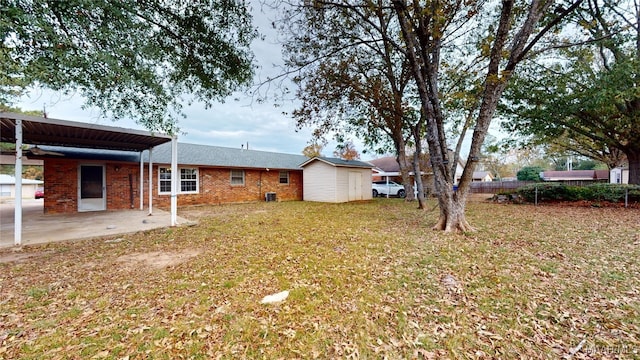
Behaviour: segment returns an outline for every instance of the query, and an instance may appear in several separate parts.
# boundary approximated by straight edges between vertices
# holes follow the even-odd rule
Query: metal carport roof
[[[7,112],[0,112],[0,141],[16,143],[16,164],[15,168],[16,178],[21,178],[22,166],[22,144],[60,146],[131,151],[141,152],[167,142],[172,142],[172,165],[173,173],[177,173],[177,155],[176,138],[165,134],[156,134],[145,131],[55,119],[27,115]],[[22,219],[22,202],[20,197],[16,197],[15,210],[15,245],[21,245]],[[175,225],[177,200],[177,181],[172,177],[171,186],[172,190],[171,199],[171,226]],[[22,182],[16,182],[16,191],[21,190]],[[151,189],[149,206],[151,212]],[[142,208],[142,192],[140,200]],[[153,181],[149,181],[150,187]],[[141,162],[141,173],[143,167]]]
[[[0,141],[15,143],[16,139],[15,129],[17,120],[22,120],[23,143],[35,145],[49,145],[132,151],[141,151],[171,141],[171,136],[163,134],[155,134],[151,132],[93,124],[76,122],[5,112],[0,112]]]

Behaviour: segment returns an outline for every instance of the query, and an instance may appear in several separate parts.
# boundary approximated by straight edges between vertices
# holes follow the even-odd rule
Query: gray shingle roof
[[[309,159],[303,155],[290,154],[233,148],[202,145],[182,143],[178,143],[178,164],[220,167],[249,168],[264,168],[290,170],[300,170],[300,164]],[[171,143],[166,143],[153,148],[152,157],[153,163],[158,163],[167,164],[171,163]],[[148,152],[145,152],[144,158],[146,163],[148,160]]]
[[[300,164],[309,159],[303,155],[290,154],[213,146],[182,143],[178,143],[178,165],[206,166],[232,168],[263,168],[289,170],[301,170]],[[65,154],[61,158],[107,160],[120,161],[139,162],[139,152],[112,151],[107,150],[46,146],[41,146],[40,148]],[[171,143],[166,143],[153,148],[152,159],[154,164],[171,164]],[[143,156],[144,162],[148,163],[149,158],[148,151],[144,151]]]
[[[349,167],[369,168],[373,168],[375,166],[367,162],[356,160],[346,160],[338,158],[326,157],[314,157],[316,158],[306,160],[305,162],[300,165],[303,167],[315,160],[321,161],[334,166]]]

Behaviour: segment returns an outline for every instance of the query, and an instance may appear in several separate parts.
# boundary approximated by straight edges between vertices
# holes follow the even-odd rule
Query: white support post
[[[15,177],[15,198],[14,221],[14,246],[20,246],[22,241],[22,154],[23,139],[22,120],[20,119],[16,119],[15,132],[16,144],[16,150],[15,169],[14,173]]]
[[[140,151],[140,159],[139,180],[139,205],[141,212],[143,209],[144,185],[144,172],[143,155],[143,151]]]
[[[178,181],[180,174],[178,173],[177,154],[177,137],[175,134],[172,138],[171,146],[171,209],[171,226],[177,226],[177,201],[178,185]]]
[[[148,192],[149,211],[149,215],[152,215],[153,205],[153,182],[154,184],[153,173],[152,152],[153,148],[150,148],[149,151],[148,173],[148,182],[149,180],[148,188],[149,188]]]

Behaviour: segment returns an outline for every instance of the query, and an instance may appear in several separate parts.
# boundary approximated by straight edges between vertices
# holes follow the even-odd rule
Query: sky
[[[208,110],[198,103],[183,108],[187,118],[180,119],[178,126],[184,134],[179,135],[179,142],[228,147],[239,147],[248,145],[250,149],[295,154],[300,154],[311,138],[311,131],[308,127],[297,132],[294,120],[283,112],[290,112],[296,107],[293,102],[284,103],[279,107],[274,107],[271,102],[258,103],[243,93],[239,92],[232,95],[223,103],[219,103]],[[45,110],[49,118],[144,130],[144,128],[131,120],[122,120],[115,122],[109,119],[100,118],[98,109],[83,109],[83,100],[80,95],[68,96],[48,90],[36,89],[31,91],[14,105],[24,110]],[[255,82],[278,74],[278,65],[283,63],[280,46],[277,42],[277,34],[271,25],[273,18],[267,14],[268,10],[263,9],[255,0],[252,12],[254,24],[265,38],[255,40],[252,49],[259,67],[256,71]],[[331,142],[324,148],[323,155],[331,157],[336,144]],[[354,139],[357,148],[358,141]],[[356,149],[362,153],[362,148]]]

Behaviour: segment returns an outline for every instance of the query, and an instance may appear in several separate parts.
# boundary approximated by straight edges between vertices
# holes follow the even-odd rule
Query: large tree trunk
[[[441,28],[442,23],[435,21],[431,16],[435,17],[433,11],[442,11],[437,2],[420,9],[420,2],[414,2],[409,5],[406,0],[392,0],[393,4],[406,45],[406,52],[419,95],[423,113],[426,117],[426,134],[440,210],[440,217],[433,229],[448,231],[458,230],[463,231],[473,230],[467,221],[465,215],[466,198],[475,168],[480,155],[480,150],[501,95],[516,66],[536,42],[564,16],[574,9],[583,0],[578,0],[547,26],[529,43],[529,38],[542,17],[554,1],[532,0],[523,23],[518,23],[519,30],[512,33],[513,17],[515,10],[515,0],[502,0],[499,21],[491,47],[478,116],[473,134],[470,152],[457,193],[453,192],[453,176],[449,170],[454,164],[450,163],[444,127],[444,119],[438,86],[438,79],[441,45],[441,38],[445,29]],[[512,44],[508,50],[506,43],[511,38]],[[507,60],[504,53],[508,53]]]
[[[415,182],[417,189],[418,209],[425,209],[426,205],[424,191],[424,185],[422,179],[422,172],[420,158],[422,154],[422,132],[424,124],[424,117],[421,113],[420,121],[413,127],[412,131],[415,145],[415,149],[413,159],[414,176]]]
[[[624,152],[627,156],[629,164],[629,179],[628,183],[633,184],[640,185],[640,149],[628,149]]]
[[[465,232],[476,231],[466,220],[465,211],[466,201],[457,197],[453,190],[450,190],[438,197],[438,201],[440,210],[440,216],[437,223],[433,228],[435,230],[442,230],[446,232],[458,231]]]
[[[410,176],[411,168],[410,162],[407,158],[404,141],[401,146],[396,149],[397,153],[396,161],[398,162],[402,179],[402,183],[405,189],[405,195],[406,193],[405,201],[413,201],[415,200],[413,183]]]
[[[419,152],[420,146],[416,146],[416,150],[414,153],[414,158],[413,162],[414,166],[414,177],[417,190],[418,209],[425,209],[426,207],[425,201],[424,186],[422,179],[422,170],[420,164],[420,158],[421,150]]]

